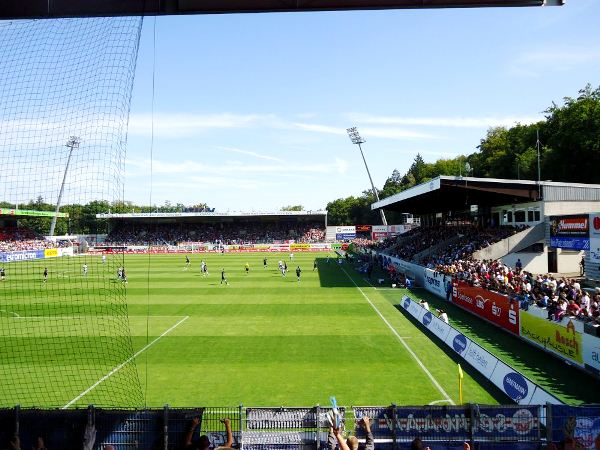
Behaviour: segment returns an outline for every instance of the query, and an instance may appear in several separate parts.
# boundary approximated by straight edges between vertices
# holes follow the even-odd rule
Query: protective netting
[[[125,299],[126,282],[116,277],[117,269],[124,264],[123,255],[81,255],[87,242],[62,239],[55,244],[43,237],[50,233],[51,217],[33,217],[42,210],[52,213],[60,197],[61,213],[68,212],[69,218],[58,218],[55,235],[63,235],[71,231],[93,233],[107,232],[96,227],[95,212],[105,212],[109,205],[123,200],[122,182],[129,110],[142,21],[139,17],[0,22],[0,209],[0,266],[6,274],[0,284],[0,405],[49,406],[67,407],[91,404],[110,406],[136,406],[144,404],[134,357],[134,345]],[[60,196],[64,176],[64,191]]]

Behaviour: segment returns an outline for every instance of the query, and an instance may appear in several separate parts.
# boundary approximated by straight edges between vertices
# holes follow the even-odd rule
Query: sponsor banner
[[[74,251],[73,247],[66,247],[68,248],[63,248],[59,249],[59,252],[60,256],[72,256],[74,255]]]
[[[372,226],[370,225],[356,225],[356,232],[359,233],[359,232],[366,233],[370,233],[372,228]]]
[[[44,259],[44,250],[31,250],[29,251],[20,251],[14,252],[0,253],[0,262],[8,263],[10,262],[25,261],[39,259]]]
[[[0,216],[4,215],[17,216],[42,217],[53,217],[55,216],[59,218],[65,218],[69,217],[68,213],[56,213],[53,211],[47,211],[25,210],[12,209],[4,208],[0,208]]]
[[[393,419],[394,415],[391,407],[352,407],[355,421],[356,420],[361,417],[369,417],[371,420],[371,432],[378,443],[385,439],[393,439],[393,435],[392,431],[393,427]],[[361,426],[357,431],[357,437],[360,439],[365,437],[364,431]]]
[[[338,234],[356,234],[356,227],[354,226],[336,226],[335,229],[335,233]]]
[[[405,226],[403,225],[390,225],[389,227],[389,231],[394,234],[401,234],[405,232],[406,230]]]
[[[471,341],[465,336],[457,330],[451,327],[450,326],[450,330],[445,340],[446,345],[453,349],[455,352],[464,357],[467,349]]]
[[[596,264],[600,264],[600,216],[599,212],[594,214],[590,214],[589,222],[590,224],[590,234],[589,236],[590,240],[589,255],[591,263]]]
[[[435,295],[441,298],[446,298],[446,283],[451,282],[451,277],[445,275],[441,273],[435,271],[431,269],[425,268],[424,271],[424,287]]]
[[[537,386],[530,401],[530,404],[535,405],[546,405],[547,403],[556,404],[561,404],[562,402],[555,397],[544,390],[538,387]]]
[[[474,314],[485,319],[494,324],[514,334],[519,335],[519,311],[518,302],[514,301],[510,301],[508,297],[482,288],[470,286],[467,282],[459,281],[454,283],[452,299],[454,303]]]
[[[590,240],[589,236],[590,230],[589,223],[590,219],[590,215],[572,215],[570,216],[554,216],[550,217],[550,246],[557,248],[562,248],[576,250],[590,250]]]
[[[411,300],[409,297],[405,296],[402,301],[402,307],[413,317],[419,321],[421,321],[422,316],[427,312],[424,308],[417,303]]]
[[[426,311],[421,318],[421,322],[434,334],[441,340],[445,342],[451,327],[436,316],[430,311]],[[419,308],[424,309],[420,305]]]
[[[600,434],[600,407],[574,407],[559,405],[552,406],[552,441],[559,442],[569,435],[575,439],[579,445],[574,447],[590,450],[596,449],[594,441],[597,435]]]
[[[451,406],[437,407],[433,406],[428,408],[402,407],[396,407],[395,418],[388,411],[382,410],[372,422],[377,423],[380,436],[387,436],[392,432],[401,439],[411,439],[415,436],[428,436],[437,440],[455,440],[462,441],[471,439],[470,413],[467,407],[459,406]],[[473,428],[473,434],[479,439],[485,438],[499,440],[539,438],[540,428],[539,408],[534,406],[528,407],[490,407],[480,406],[478,410],[478,419]]]
[[[356,238],[356,233],[336,233],[336,240],[351,240]]]
[[[295,251],[308,250],[311,248],[311,244],[305,243],[292,243],[294,244],[290,244],[290,251]]]
[[[490,379],[491,382],[498,387],[510,398],[517,403],[522,404],[530,404],[536,387],[533,383],[504,363],[498,360]]]
[[[44,252],[44,258],[48,258],[57,257],[59,256],[59,252],[58,249],[54,248],[56,249],[45,249]]]
[[[597,375],[600,375],[600,337],[595,336],[584,332],[583,337],[583,360],[586,368]]]
[[[375,225],[373,226],[372,227],[372,233],[388,233],[389,231],[388,226],[384,225]]]
[[[489,352],[478,345],[471,341],[463,356],[465,360],[488,379],[490,379],[495,368],[498,363],[498,359]]]
[[[520,319],[521,337],[526,340],[574,363],[579,366],[583,366],[583,345],[582,334],[577,331],[575,325],[574,321],[570,319],[564,324],[540,318],[524,311],[520,311]]]

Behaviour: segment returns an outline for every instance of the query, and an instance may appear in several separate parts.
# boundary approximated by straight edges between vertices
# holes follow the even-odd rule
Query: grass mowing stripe
[[[62,409],[66,409],[82,398],[99,385],[117,372],[123,367],[153,345],[159,340],[163,337],[169,333],[190,317],[186,316],[179,321],[141,349],[132,356],[125,361],[114,368],[108,373],[97,381],[92,385],[77,396],[62,407]]]
[[[378,315],[402,344],[438,390],[450,404],[454,405],[453,401],[427,368],[401,336],[398,333],[387,320],[355,281],[346,271],[343,267],[339,267],[356,287],[363,296]]]

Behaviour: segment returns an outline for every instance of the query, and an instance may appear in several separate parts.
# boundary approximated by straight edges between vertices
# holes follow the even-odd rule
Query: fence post
[[[553,432],[553,409],[552,404],[547,402],[545,406],[546,428],[546,439],[548,444],[552,442]]]
[[[468,404],[469,414],[469,424],[468,431],[470,447],[474,450],[474,432],[476,417],[475,409],[477,408],[478,411],[478,407],[476,404],[475,406],[471,403]]]
[[[163,410],[163,450],[168,450],[168,433],[169,409],[169,405],[165,403]]]
[[[240,438],[239,447],[240,450],[243,450],[243,441],[244,443],[243,435],[244,437],[243,428],[243,404],[240,403],[239,408],[238,417],[239,415],[239,430],[240,430],[239,434]]]
[[[321,430],[320,425],[320,406],[318,403],[315,407],[315,426],[316,434],[315,432],[316,446],[316,450],[320,450],[320,444],[321,446],[320,438],[320,434]]]
[[[15,407],[15,430],[14,434],[15,436],[19,436],[20,434],[20,406],[18,403]]]
[[[391,417],[392,415],[392,425],[391,429],[392,435],[392,449],[395,450],[397,449],[397,432],[396,428],[397,418],[396,404],[392,403],[391,406],[392,412]]]

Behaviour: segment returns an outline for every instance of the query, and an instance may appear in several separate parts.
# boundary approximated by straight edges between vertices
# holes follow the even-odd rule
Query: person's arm
[[[230,419],[226,418],[221,421],[225,426],[226,429],[227,439],[226,443],[221,447],[224,447],[231,448],[233,444],[233,437],[231,427]]]
[[[338,443],[340,450],[350,450],[339,428],[334,428],[333,431]]]
[[[328,450],[335,450],[336,443],[336,439],[333,431],[333,427],[331,427],[330,426],[328,435],[327,444]]]
[[[187,432],[184,438],[184,447],[186,447],[192,444],[193,433],[200,422],[200,418],[197,416],[192,419],[189,430]]]
[[[369,417],[365,416],[362,418],[362,422],[366,433],[366,441],[365,450],[374,450],[374,441],[373,434],[372,434],[370,426],[371,420]]]

